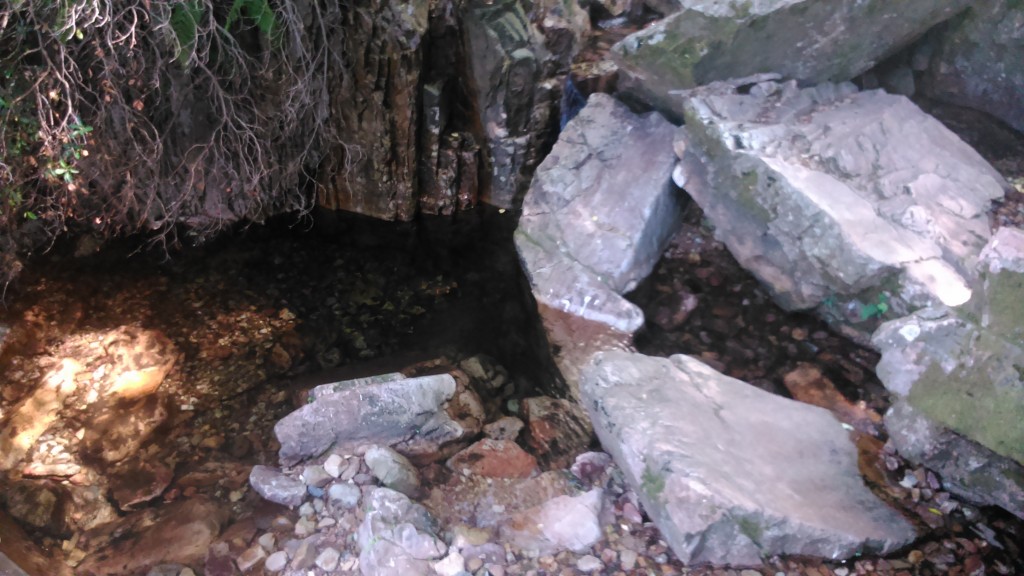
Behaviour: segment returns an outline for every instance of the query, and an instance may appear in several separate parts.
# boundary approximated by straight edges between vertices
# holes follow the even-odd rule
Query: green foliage
[[[274,13],[267,0],[234,0],[223,27],[230,30],[242,15],[252,20],[259,31],[265,36],[275,40],[279,34],[277,20]]]
[[[183,2],[177,2],[171,7],[170,26],[177,42],[177,53],[176,58],[182,67],[186,67],[195,54],[199,28],[204,11],[204,5],[200,4],[199,0],[190,0]]]

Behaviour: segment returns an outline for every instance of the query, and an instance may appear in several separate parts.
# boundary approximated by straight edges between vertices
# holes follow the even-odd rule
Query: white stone
[[[592,555],[585,555],[578,560],[576,564],[579,570],[586,573],[593,572],[601,570],[604,566],[600,559]]]
[[[465,561],[463,557],[458,551],[452,550],[448,556],[437,562],[433,563],[432,567],[439,576],[455,576],[465,570]]]
[[[324,463],[323,468],[328,474],[334,478],[338,478],[346,465],[344,458],[337,454],[331,454]]]
[[[278,572],[284,569],[288,560],[287,554],[283,551],[279,551],[270,555],[265,562],[264,567],[267,571],[274,572]]]

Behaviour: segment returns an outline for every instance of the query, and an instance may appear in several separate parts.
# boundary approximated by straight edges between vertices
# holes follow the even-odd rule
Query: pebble
[[[267,557],[266,551],[258,544],[247,549],[237,558],[236,563],[240,571],[247,572],[262,560]]]
[[[592,555],[585,555],[579,559],[576,563],[577,568],[581,571],[587,573],[601,570],[604,566],[600,559]]]
[[[287,563],[288,558],[286,553],[283,551],[279,551],[270,555],[265,562],[264,567],[267,571],[274,572],[278,572],[284,569]]]
[[[347,465],[343,457],[337,454],[331,454],[325,461],[323,465],[324,471],[332,477],[337,479]]]
[[[631,570],[635,567],[638,555],[636,551],[628,549],[624,549],[619,552],[619,563],[621,568],[627,571]]]
[[[316,565],[322,569],[328,571],[332,571],[338,566],[340,559],[340,554],[336,549],[328,547],[321,552],[317,557],[315,561]]]
[[[463,556],[458,552],[453,550],[446,557],[439,561],[435,562],[432,566],[435,572],[440,576],[455,576],[461,573],[465,570],[466,566]]]
[[[274,548],[276,541],[275,535],[269,532],[264,534],[259,537],[258,542],[263,549],[269,552]]]
[[[348,509],[354,509],[358,504],[362,494],[358,486],[345,482],[336,482],[329,487],[327,491],[328,498],[332,504],[339,505],[343,508]]]

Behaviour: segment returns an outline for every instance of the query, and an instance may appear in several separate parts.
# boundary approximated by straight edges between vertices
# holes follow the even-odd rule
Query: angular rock
[[[447,551],[445,543],[435,535],[434,521],[424,507],[411,501],[404,494],[385,488],[377,488],[368,496],[366,514],[358,530],[357,541],[360,548],[359,563],[360,571],[366,576],[410,576],[425,575],[430,572],[430,561],[444,557]]]
[[[1024,131],[1024,106],[1021,102],[1020,91],[1024,83],[1024,7],[1012,0],[985,0],[973,2],[970,8],[951,20],[942,30],[933,35],[927,45],[931,52],[930,64],[923,76],[922,90],[927,96],[942,101],[983,111],[998,117],[1019,131]]]
[[[313,401],[288,415],[275,425],[274,432],[281,445],[279,456],[282,465],[288,466],[307,458],[321,454],[336,443],[339,449],[353,450],[360,444],[373,443],[389,445],[401,443],[406,447],[418,442],[424,452],[463,438],[468,432],[444,410],[444,405],[456,394],[456,382],[449,374],[443,374],[410,379],[373,383],[355,383],[316,397]]]
[[[228,517],[228,510],[221,504],[204,497],[196,497],[172,503],[163,507],[155,518],[149,521],[147,511],[138,512],[120,521],[126,529],[120,530],[121,537],[110,540],[107,545],[90,555],[78,566],[76,574],[87,576],[111,576],[127,574],[145,573],[148,569],[161,564],[201,565],[207,553]],[[147,522],[136,522],[137,517],[147,517]]]
[[[294,508],[302,504],[307,495],[306,485],[299,479],[293,478],[272,467],[258,465],[253,467],[250,476],[250,483],[255,491],[261,495],[266,500]]]
[[[529,431],[527,442],[533,449],[532,453],[551,468],[567,468],[575,457],[590,446],[592,439],[592,432],[587,415],[578,403],[569,400],[546,397],[530,397],[523,401],[524,413]]]
[[[847,81],[872,67],[883,58],[920,37],[931,27],[971,5],[970,0],[908,0],[897,5],[885,0],[839,0],[827,3],[810,0],[777,0],[772,2],[679,0],[682,10],[624,39],[613,48],[615,59],[623,71],[633,77],[632,84],[642,85],[641,94],[663,111],[680,110],[669,91],[691,88],[717,81],[775,72],[804,86],[830,81]]]
[[[683,101],[687,122],[675,144],[681,162],[674,176],[700,205],[715,228],[716,237],[724,242],[740,263],[766,284],[776,301],[788,310],[813,308],[848,335],[864,343],[882,316],[902,315],[912,309],[939,302],[954,306],[967,301],[978,255],[990,235],[987,213],[991,201],[1002,196],[1006,182],[978,154],[936,120],[923,113],[906,98],[878,91],[858,92],[852,84],[828,84],[800,90],[794,84],[765,81],[743,95],[722,84],[699,90]]]
[[[680,199],[670,180],[673,159],[666,147],[670,146],[674,128],[656,113],[638,117],[606,94],[593,94],[581,112],[565,127],[553,149],[538,169],[524,203],[514,240],[551,343],[561,350],[555,359],[569,385],[568,395],[575,398],[575,366],[584,364],[593,349],[618,345],[644,323],[640,309],[620,296],[649,274],[680,219]]]
[[[337,482],[330,485],[327,491],[328,497],[331,503],[338,505],[346,509],[353,509],[357,506],[362,495],[361,491],[357,485],[346,482]]]
[[[942,465],[967,499],[986,502],[993,499],[1005,507],[1005,498],[1001,494],[981,495],[980,485],[999,486],[1003,495],[1024,491],[1024,475],[1010,473],[1024,463],[1024,426],[1019,415],[1024,412],[1024,318],[1020,305],[1024,295],[1024,230],[1001,227],[982,252],[978,284],[971,301],[957,308],[931,307],[880,326],[872,339],[882,354],[877,370],[880,379],[892,392],[905,397],[907,406],[894,416],[907,431],[896,445],[913,460],[935,462],[937,454],[960,453],[960,458],[950,458]],[[1020,515],[1023,507],[1011,503],[1008,510]],[[965,447],[969,439],[988,449]],[[977,458],[966,458],[965,454],[977,454]]]
[[[883,554],[904,546],[916,537],[913,527],[897,512],[887,507],[866,488],[858,471],[856,450],[842,426],[827,411],[779,397],[718,373],[694,359],[680,355],[666,359],[621,352],[600,353],[584,371],[580,389],[604,448],[611,453],[673,550],[684,563],[759,565],[764,557],[776,555],[812,555],[837,560],[862,552]]]
[[[1024,518],[1024,466],[1010,459],[999,455],[941,426],[911,406],[904,397],[895,402],[885,416],[885,424],[891,440],[902,457],[935,471],[942,479],[943,488],[974,504],[999,506],[1020,518]]]
[[[598,516],[601,509],[603,491],[598,488],[576,496],[558,496],[546,502],[542,505],[512,516],[501,528],[502,540],[510,542],[524,550],[534,551],[542,555],[553,554],[566,550],[581,553],[587,550],[602,538],[602,533]]]
[[[378,446],[372,446],[364,453],[364,459],[369,469],[382,483],[386,487],[406,495],[414,497],[420,488],[420,481],[418,471],[409,460],[391,448]]]
[[[448,468],[463,474],[469,474],[492,478],[527,478],[537,473],[537,460],[512,440],[495,440],[488,438],[479,441],[453,456],[447,463]]]

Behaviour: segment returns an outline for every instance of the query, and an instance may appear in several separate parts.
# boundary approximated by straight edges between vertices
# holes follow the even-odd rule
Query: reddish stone
[[[479,441],[452,457],[447,463],[448,467],[459,473],[464,473],[467,469],[470,474],[494,478],[527,478],[534,475],[537,471],[537,463],[535,458],[526,452],[514,442],[505,440],[484,439]]]
[[[524,401],[526,419],[529,433],[527,442],[534,450],[539,459],[554,468],[564,468],[570,465],[577,454],[587,451],[591,443],[592,431],[587,417],[579,405],[569,400],[546,397],[532,397]]]

